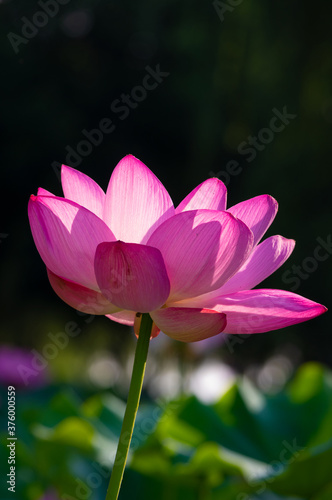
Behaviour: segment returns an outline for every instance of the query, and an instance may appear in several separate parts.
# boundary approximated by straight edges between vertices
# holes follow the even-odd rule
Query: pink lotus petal
[[[110,243],[101,243],[97,248],[95,259],[95,273],[100,289],[107,299],[114,304],[123,309],[132,310],[144,313],[155,309],[162,306],[168,298],[170,287],[169,281],[162,256],[159,250],[148,246],[118,241]]]
[[[276,200],[269,195],[261,195],[242,202],[228,209],[227,211],[233,214],[237,218],[241,220],[250,228],[254,235],[254,246],[258,243],[273,221],[276,215],[278,208],[278,204]]]
[[[49,270],[47,270],[50,283],[56,294],[66,303],[77,310],[78,310],[87,314],[100,315],[104,315],[117,312],[119,308],[110,303],[104,296],[103,294],[94,290],[85,287],[73,282],[64,279],[56,275]]]
[[[31,195],[28,210],[32,234],[37,248],[46,266],[55,274],[68,280],[98,291],[98,287],[94,271],[94,258],[96,249],[99,243],[106,241],[114,241],[114,235],[104,222],[91,212],[71,201],[56,197],[36,196]]]
[[[117,239],[127,242],[138,243],[146,243],[151,233],[165,220],[174,215],[174,207],[171,199],[168,193],[162,184],[154,174],[141,162],[133,156],[128,155],[119,162],[112,174],[107,191],[105,204],[104,219],[114,233]]]
[[[135,316],[136,318],[136,312],[134,311],[126,311],[125,310],[112,314],[107,314],[106,316],[113,321],[129,326],[134,326]]]
[[[103,215],[105,199],[105,194],[98,184],[88,176],[72,168],[62,164],[61,174],[62,188],[66,199],[73,201],[89,210],[102,219]]]
[[[216,311],[207,309],[197,309],[170,307],[166,307],[150,313],[152,318],[161,331],[173,339],[185,342],[193,342],[212,337],[223,331],[226,325],[226,315]]]
[[[206,180],[198,186],[190,193],[184,199],[175,210],[175,213],[180,213],[184,211],[200,209],[221,210],[226,210],[227,189],[223,182],[216,178],[212,178]]]
[[[292,254],[296,241],[277,235],[266,239],[255,248],[248,259],[239,271],[224,285],[217,291],[211,293],[222,295],[226,295],[243,290],[248,290],[256,286],[277,270],[288,258]]]
[[[203,210],[186,211],[176,215],[159,226],[150,238],[148,244],[160,250],[163,256],[171,285],[171,292],[168,305],[173,301],[202,294],[218,288],[224,284],[242,265],[250,254],[253,237],[246,225],[226,212]]]
[[[306,321],[322,314],[327,310],[324,306],[296,294],[282,290],[266,289],[258,289],[256,290],[248,290],[239,292],[225,296],[215,297],[209,301],[204,299],[205,307],[211,308],[226,314],[227,320],[227,325],[223,333],[238,334],[244,334],[261,333],[283,328],[288,326]],[[189,301],[184,301],[179,305],[183,306],[198,307],[202,302],[202,298]]]
[[[53,197],[56,196],[52,193],[48,191],[43,188],[38,188],[37,195],[38,196],[49,196]]]

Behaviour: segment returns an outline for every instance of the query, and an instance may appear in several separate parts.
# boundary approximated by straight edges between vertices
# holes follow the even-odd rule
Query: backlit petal
[[[239,292],[225,296],[215,297],[210,300],[203,299],[205,306],[226,314],[227,318],[227,325],[223,333],[238,334],[244,334],[261,333],[275,330],[306,321],[324,313],[327,309],[321,305],[294,293],[281,290],[267,289],[258,289],[256,290],[248,290]],[[189,301],[183,301],[182,306],[197,307],[202,303],[202,297]]]
[[[148,244],[159,249],[162,253],[171,285],[171,293],[169,301],[181,300],[182,298],[191,297],[219,288],[240,268],[247,258],[251,250],[253,236],[247,226],[226,212],[203,210],[186,211],[176,215],[162,224],[149,239]]]
[[[129,326],[133,326],[136,315],[136,311],[132,311],[122,310],[122,311],[112,314],[107,314],[106,316],[113,321]]]
[[[237,218],[241,220],[250,228],[254,235],[254,245],[258,243],[273,221],[276,215],[278,208],[278,204],[276,200],[269,195],[261,195],[242,202],[229,208],[227,211],[233,214]]]
[[[104,219],[112,230],[118,240],[135,243],[145,243],[154,230],[165,220],[174,215],[174,207],[171,199],[168,193],[162,184],[154,174],[141,162],[133,156],[128,155],[119,162],[112,174],[107,191],[105,204]]]
[[[62,186],[65,198],[73,201],[89,210],[102,219],[105,199],[105,194],[98,184],[88,176],[72,168],[62,164],[61,177]]]
[[[187,196],[179,205],[176,209],[175,213],[180,213],[184,211],[200,209],[221,210],[226,210],[227,189],[223,182],[216,178],[209,178],[198,186],[190,193]]]
[[[170,287],[169,281],[162,256],[159,250],[148,246],[118,241],[111,243],[101,243],[97,249],[95,259],[95,272],[99,287],[102,292],[108,300],[122,309],[132,310],[140,312],[148,312],[162,306],[168,298]]]
[[[228,295],[228,294],[243,290],[248,290],[256,286],[278,269],[288,259],[294,248],[296,241],[277,235],[266,239],[255,248],[248,259],[239,271],[223,286],[219,290],[211,293]]]
[[[43,188],[38,188],[37,195],[38,196],[49,196],[53,197],[56,196],[52,193],[48,191]]]
[[[36,246],[45,264],[53,273],[66,279],[98,291],[98,287],[94,271],[94,258],[96,249],[99,243],[106,241],[111,241],[115,239],[111,231],[104,222],[91,212],[73,202],[62,198],[41,196],[31,196],[28,209],[31,229]]]
[[[225,314],[219,313],[213,310],[170,307],[160,309],[151,313],[150,314],[155,323],[163,333],[176,340],[187,342],[193,342],[212,337],[220,333],[226,327],[226,318]]]
[[[99,292],[82,286],[78,284],[64,279],[56,275],[49,270],[47,270],[50,283],[56,294],[66,303],[77,310],[78,310],[87,314],[100,315],[104,315],[116,312],[120,309],[113,305]]]

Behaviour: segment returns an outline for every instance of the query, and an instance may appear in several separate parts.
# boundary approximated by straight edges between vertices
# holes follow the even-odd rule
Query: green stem
[[[152,320],[149,314],[143,314],[142,317],[136,349],[131,381],[128,396],[127,403],[117,450],[112,472],[105,500],[117,500],[119,493],[126,463],[138,408],[143,382],[148,351],[152,327]]]

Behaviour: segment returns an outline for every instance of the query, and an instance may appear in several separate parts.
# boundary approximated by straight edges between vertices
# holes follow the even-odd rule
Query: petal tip
[[[76,172],[81,173],[81,172],[74,168],[64,164],[62,164],[61,167],[61,179],[63,183],[63,177],[67,175],[70,175],[70,173],[74,173]]]
[[[127,154],[118,162],[117,166],[121,165],[129,161],[130,163],[132,162],[136,164],[143,165],[147,168],[145,164],[135,156],[132,154]]]
[[[61,167],[61,178],[67,174],[74,173],[76,172],[77,173],[81,174],[81,172],[74,168],[64,164],[62,164]]]
[[[269,202],[275,207],[276,211],[278,210],[279,206],[279,205],[277,201],[272,195],[271,195],[268,194],[264,195]]]

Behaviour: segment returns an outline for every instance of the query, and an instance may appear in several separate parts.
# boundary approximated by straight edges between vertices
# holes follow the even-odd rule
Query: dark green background
[[[114,165],[127,153],[132,153],[148,165],[161,180],[177,204],[194,186],[224,169],[228,161],[237,160],[243,170],[228,183],[230,205],[259,194],[270,193],[281,203],[279,213],[268,235],[280,234],[298,241],[292,257],[264,286],[291,289],[283,280],[283,273],[313,254],[319,237],[325,240],[331,232],[332,37],[331,32],[332,5],[328,2],[244,0],[225,12],[224,20],[211,1],[74,1],[59,6],[59,12],[26,43],[19,44],[17,55],[8,38],[9,32],[22,36],[23,16],[30,20],[41,7],[34,1],[5,0],[0,4],[1,98],[1,233],[9,235],[1,240],[1,340],[29,347],[44,345],[46,332],[62,331],[67,321],[73,320],[83,325],[80,337],[72,341],[76,348],[94,349],[103,344],[120,353],[126,340],[131,339],[129,330],[100,317],[90,325],[56,297],[48,284],[45,269],[32,241],[27,216],[27,198],[41,186],[57,194],[62,192],[52,162],[65,162],[67,144],[74,148],[83,138],[82,129],[92,130],[105,117],[113,119],[116,127],[77,167],[95,179],[105,190]],[[313,358],[332,365],[329,313],[318,319],[280,331],[254,336],[236,347],[233,354],[223,347],[220,355],[241,370],[251,361],[260,363],[275,350],[296,348],[295,362]],[[141,83],[148,67],[158,66],[170,75],[122,120],[109,109],[112,102]],[[260,152],[252,162],[238,152],[239,144],[269,125],[275,107],[281,111],[284,106],[297,117]],[[329,306],[331,294],[331,261],[330,257],[302,281],[296,292]],[[68,35],[68,27],[79,10],[88,24],[85,33],[75,37]]]

